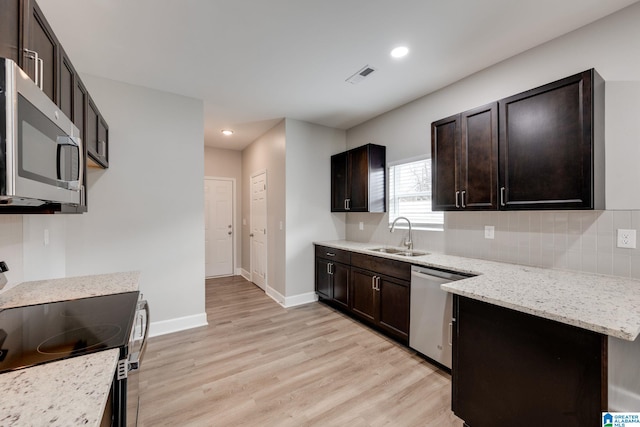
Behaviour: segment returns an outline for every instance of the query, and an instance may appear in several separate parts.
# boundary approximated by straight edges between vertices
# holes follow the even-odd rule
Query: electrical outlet
[[[617,248],[636,248],[636,229],[617,229]]]
[[[485,226],[484,231],[484,235],[485,239],[494,239],[495,237],[495,226]]]
[[[361,220],[361,222],[359,222],[359,230],[362,230],[360,231],[364,230],[364,224]]]

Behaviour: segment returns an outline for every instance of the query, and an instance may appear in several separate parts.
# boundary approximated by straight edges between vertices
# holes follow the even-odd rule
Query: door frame
[[[232,229],[232,271],[231,276],[236,275],[237,268],[236,265],[237,255],[236,253],[238,245],[236,245],[237,232],[236,215],[237,209],[236,202],[237,204],[236,187],[236,179],[229,177],[205,176],[204,181],[208,180],[229,181],[232,183]],[[218,277],[229,277],[227,276],[215,276]],[[206,252],[205,255],[206,258]]]
[[[266,189],[265,192],[265,248],[265,264],[264,266],[265,270],[264,291],[267,292],[269,275],[268,272],[268,240],[269,236],[268,225],[268,176],[267,169],[261,169],[250,174],[249,185],[250,202],[249,219],[249,235],[250,269],[249,273],[250,281],[255,284],[253,280],[253,274],[254,258],[252,237],[251,236],[253,223],[252,223],[254,207],[253,206],[253,200],[251,192],[251,189],[253,178],[264,173]]]

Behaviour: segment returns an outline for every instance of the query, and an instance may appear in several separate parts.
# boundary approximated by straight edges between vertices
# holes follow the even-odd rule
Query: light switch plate
[[[359,230],[362,230],[360,231],[364,230],[364,224],[361,220],[361,222],[359,222]]]
[[[485,226],[484,231],[484,235],[485,239],[494,239],[495,237],[495,226]]]
[[[617,229],[617,247],[620,248],[632,248],[630,249],[636,248],[636,229]]]

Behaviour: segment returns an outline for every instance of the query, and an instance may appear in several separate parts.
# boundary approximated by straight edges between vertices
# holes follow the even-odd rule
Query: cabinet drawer
[[[322,246],[316,246],[315,255],[320,258],[329,259],[338,262],[346,264],[350,264],[351,252],[343,250]]]
[[[374,256],[356,253],[351,254],[351,265],[372,271],[381,274],[400,279],[409,281],[411,278],[411,266],[409,263],[400,261],[392,260]]]

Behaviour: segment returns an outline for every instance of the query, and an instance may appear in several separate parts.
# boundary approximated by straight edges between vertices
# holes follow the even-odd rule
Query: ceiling
[[[514,55],[599,19],[639,0],[229,0],[37,0],[77,69],[81,72],[200,99],[204,102],[205,145],[241,150],[285,117],[306,121],[341,129],[347,129]],[[344,81],[367,64],[378,70],[357,85]],[[391,58],[389,51],[399,45],[409,46],[410,54],[402,59]],[[229,138],[221,134],[221,129],[232,129],[236,133]]]

